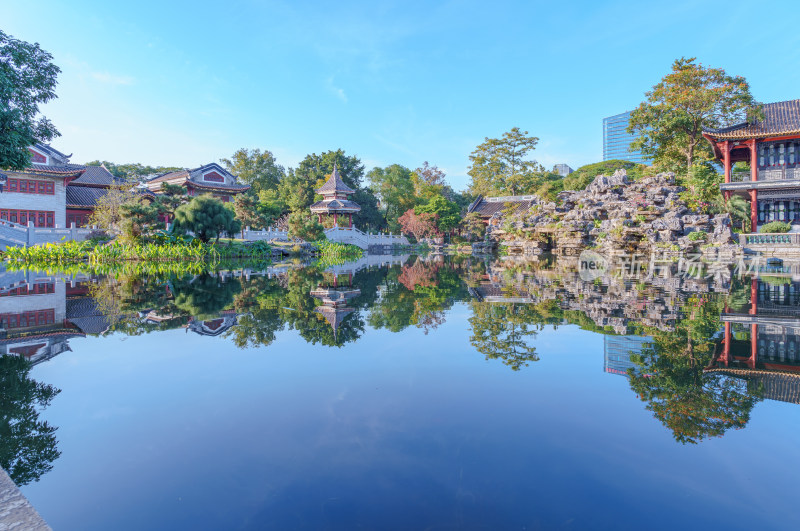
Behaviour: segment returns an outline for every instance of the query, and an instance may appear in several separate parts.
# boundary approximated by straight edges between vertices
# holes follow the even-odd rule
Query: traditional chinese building
[[[347,198],[355,192],[343,182],[337,168],[335,163],[334,168],[330,177],[323,186],[316,191],[316,193],[322,195],[323,199],[311,205],[310,210],[318,215],[318,219],[321,223],[323,214],[333,217],[334,225],[338,227],[338,219],[340,215],[344,215],[348,217],[348,227],[352,227],[352,215],[360,211],[361,206]]]
[[[750,200],[752,232],[757,232],[759,226],[772,221],[783,221],[800,227],[800,100],[792,100],[763,105],[764,119],[751,122],[746,122],[720,129],[705,129],[703,135],[711,144],[718,160],[722,162],[724,170],[724,182],[720,188],[727,197],[735,193]],[[749,171],[733,172],[733,165],[738,162],[749,163]]]
[[[535,202],[535,196],[531,195],[515,196],[489,197],[479,196],[473,203],[468,206],[467,213],[475,213],[481,218],[483,222],[488,224],[490,218],[503,213],[518,214],[527,211]]]
[[[224,169],[218,163],[211,163],[197,168],[181,170],[166,173],[153,178],[146,183],[147,189],[155,193],[160,193],[164,183],[185,187],[190,197],[206,194],[211,194],[216,198],[224,202],[232,201],[235,196],[250,189],[249,185],[238,184],[237,177]]]
[[[6,181],[0,194],[0,219],[23,225],[32,223],[37,227],[68,227],[74,223],[77,227],[85,226],[100,197],[106,194],[109,188],[117,183],[117,179],[103,166],[88,166],[69,163],[70,155],[66,155],[51,147],[41,144],[37,144],[29,148],[31,155],[31,164],[23,170],[13,171],[5,170]]]
[[[724,322],[724,333],[722,347],[705,371],[715,371],[748,381],[748,385],[759,389],[765,398],[800,404],[800,284],[789,279],[782,283],[773,277],[769,282],[755,278],[751,279],[750,294],[750,303],[741,309],[733,310],[726,308],[720,319]]]

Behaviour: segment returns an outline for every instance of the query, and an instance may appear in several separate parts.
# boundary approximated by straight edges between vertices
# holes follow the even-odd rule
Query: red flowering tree
[[[418,240],[427,236],[434,236],[438,235],[437,222],[437,215],[430,213],[415,213],[414,209],[409,209],[398,219],[402,232],[406,234],[411,234]]]

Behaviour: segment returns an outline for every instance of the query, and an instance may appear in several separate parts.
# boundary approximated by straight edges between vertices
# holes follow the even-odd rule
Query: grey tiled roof
[[[118,179],[105,168],[101,166],[85,166],[85,171],[70,184],[79,184],[109,186],[121,183],[122,179]]]
[[[787,100],[763,105],[764,119],[752,122],[745,122],[724,128],[716,129],[708,128],[703,131],[713,138],[722,140],[731,139],[740,139],[759,138],[780,135],[800,134],[800,100]]]
[[[108,192],[108,189],[95,187],[81,186],[76,186],[71,184],[66,187],[66,206],[91,207],[96,206],[97,200]]]
[[[316,192],[322,195],[338,192],[349,194],[356,193],[343,182],[337,168],[335,163],[332,174],[323,186],[319,188]]]
[[[80,174],[86,167],[82,165],[74,164],[60,164],[48,165],[32,163],[29,167],[22,171],[22,173],[52,174],[67,175]]]
[[[494,198],[487,198],[480,196],[468,209],[468,213],[474,212],[483,217],[487,218],[499,212],[504,212],[511,209],[513,213],[519,213],[528,210],[537,201],[531,196],[514,196]]]
[[[34,148],[46,154],[59,163],[64,164],[68,163],[69,159],[72,155],[66,155],[63,153],[48,145],[40,143],[35,143]]]
[[[352,201],[339,199],[327,199],[314,203],[309,207],[312,212],[317,212],[328,211],[332,212],[336,211],[357,212],[361,210],[361,206]]]

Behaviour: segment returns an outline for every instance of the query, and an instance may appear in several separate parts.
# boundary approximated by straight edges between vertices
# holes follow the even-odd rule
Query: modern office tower
[[[644,164],[650,164],[651,160],[644,158],[640,151],[630,151],[630,144],[638,137],[636,135],[628,133],[627,129],[631,112],[629,111],[624,113],[609,117],[603,119],[603,160],[619,159]]]

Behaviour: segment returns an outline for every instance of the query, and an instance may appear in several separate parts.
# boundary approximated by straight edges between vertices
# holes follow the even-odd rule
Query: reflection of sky
[[[680,446],[631,391],[626,380],[603,373],[603,337],[571,327],[541,331],[535,343],[542,359],[515,373],[498,361],[487,361],[469,345],[468,308],[460,303],[449,312],[447,323],[427,336],[414,327],[397,334],[369,329],[360,340],[340,349],[307,344],[293,331],[281,333],[271,347],[238,351],[229,340],[173,331],[126,338],[89,338],[70,341],[73,350],[33,369],[33,377],[63,390],[43,417],[56,426],[62,456],[40,481],[22,490],[54,529],[398,528],[449,528],[521,529],[543,527],[660,527],[797,528],[795,471],[800,469],[797,429],[800,407],[768,401],[756,405],[749,427],[694,446]]]

